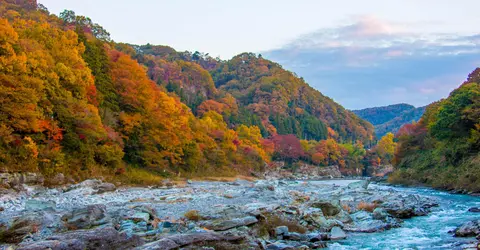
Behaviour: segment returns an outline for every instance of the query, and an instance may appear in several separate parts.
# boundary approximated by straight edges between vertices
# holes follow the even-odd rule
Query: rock
[[[476,207],[473,207],[469,209],[468,212],[479,213],[480,213],[480,208]]]
[[[330,239],[333,240],[338,240],[345,239],[347,236],[345,232],[339,227],[333,227],[330,233]]]
[[[267,246],[266,250],[292,250],[296,249],[296,247],[283,243],[274,243],[267,245]]]
[[[62,250],[103,249],[107,250],[112,249],[130,249],[144,244],[144,242],[139,236],[128,236],[124,233],[120,233],[110,226],[105,228],[100,228],[92,230],[81,230],[73,231],[48,237],[46,240],[37,242],[20,244],[20,247],[16,250],[41,250],[45,249]]]
[[[137,212],[132,215],[129,219],[133,220],[133,221],[138,223],[138,222],[142,221],[147,222],[149,222],[150,218],[150,214],[149,213],[141,212]]]
[[[0,207],[0,212],[3,212],[4,210],[4,208],[2,207]]]
[[[114,184],[110,183],[101,183],[100,185],[96,186],[97,194],[99,194],[107,192],[112,192],[116,190],[116,186]]]
[[[35,215],[29,215],[20,217],[14,219],[10,227],[0,226],[0,242],[13,243],[18,243],[22,241],[25,236],[29,234],[38,232],[41,225],[41,218]]]
[[[480,220],[473,220],[475,221],[470,221],[465,223],[456,229],[455,230],[455,236],[460,237],[473,237],[479,235],[480,235]]]
[[[210,232],[201,232],[197,233],[192,233],[171,235],[154,242],[146,244],[135,249],[144,250],[165,250],[176,249],[197,243],[206,242],[236,242],[240,241],[245,238],[241,236],[226,236],[221,234]]]
[[[62,216],[62,220],[63,220],[67,228],[74,229],[87,229],[96,226],[102,225],[107,223],[106,206],[102,204],[96,204],[94,205],[90,205],[86,207],[76,209]]]
[[[284,239],[290,240],[293,241],[308,241],[309,239],[310,238],[306,235],[294,232],[288,232],[284,235]]]
[[[65,184],[66,180],[64,175],[61,173],[57,173],[59,174],[56,174],[53,178],[49,179],[49,183],[52,185],[60,185]]]
[[[216,231],[222,231],[237,227],[243,226],[247,226],[258,222],[258,221],[255,217],[251,216],[247,216],[242,218],[237,218],[229,220],[223,220],[212,222],[207,222],[204,226],[208,229]]]
[[[329,201],[317,201],[310,204],[311,207],[320,208],[325,216],[334,216],[341,212],[341,208],[339,204],[335,204]]]
[[[325,230],[329,231],[332,227],[337,226],[343,227],[343,223],[341,221],[334,219],[327,219],[323,214],[322,210],[318,208],[313,208],[311,207],[309,208],[303,212],[302,219],[308,223]]]
[[[387,218],[388,214],[385,210],[385,209],[378,207],[379,208],[375,208],[373,212],[373,218],[377,220],[383,220]]]
[[[363,181],[354,182],[347,185],[347,188],[350,189],[361,189],[366,190],[368,188],[369,182],[370,181],[365,180],[361,180]]]
[[[288,229],[289,230],[287,226],[279,226],[275,228],[275,233],[277,236],[282,235],[282,236],[288,233]]]
[[[382,231],[386,230],[391,228],[392,227],[388,224],[382,221],[378,220],[366,220],[364,221],[356,222],[352,225],[348,225],[344,228],[346,231],[353,232],[370,233]]]
[[[0,186],[2,185],[12,187],[20,186],[24,184],[29,185],[39,185],[43,184],[44,180],[44,178],[41,174],[35,173],[24,172],[20,173],[10,173],[6,172],[4,173],[0,173]]]
[[[330,235],[327,233],[312,233],[306,236],[308,236],[308,241],[313,242],[318,242],[323,241],[330,240]]]
[[[32,200],[27,200],[25,204],[25,210],[30,211],[50,210],[54,210],[56,208],[56,204],[54,201],[50,201]]]

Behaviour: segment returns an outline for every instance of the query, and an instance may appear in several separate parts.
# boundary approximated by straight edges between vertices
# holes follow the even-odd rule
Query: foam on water
[[[382,232],[367,234],[358,233],[350,234],[346,240],[329,245],[329,249],[363,249],[368,250],[393,249],[461,249],[466,245],[476,240],[473,238],[455,238],[450,232],[460,225],[468,221],[475,219],[480,219],[480,214],[468,212],[468,208],[480,206],[480,197],[476,197],[464,195],[458,195],[426,188],[411,188],[371,185],[370,190],[379,189],[384,190],[393,189],[404,192],[406,194],[418,194],[436,198],[439,200],[439,207],[433,208],[429,215],[405,220],[402,224],[402,228],[397,228]]]

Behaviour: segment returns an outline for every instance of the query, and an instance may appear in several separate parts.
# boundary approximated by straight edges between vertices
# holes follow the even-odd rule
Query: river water
[[[371,250],[380,249],[461,249],[470,242],[474,242],[475,238],[457,238],[452,236],[449,232],[465,222],[476,219],[480,219],[480,213],[467,212],[470,207],[480,207],[480,197],[476,197],[465,195],[453,194],[426,188],[411,188],[384,186],[371,184],[369,188],[381,189],[388,188],[392,188],[403,192],[428,196],[437,198],[439,201],[439,207],[433,208],[433,210],[429,215],[405,220],[401,228],[392,229],[384,232],[372,233],[363,233],[349,234],[348,239],[330,245],[328,249],[367,249]]]

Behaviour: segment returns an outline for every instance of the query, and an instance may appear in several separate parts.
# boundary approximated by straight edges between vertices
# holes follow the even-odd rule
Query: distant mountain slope
[[[373,124],[375,127],[375,132],[377,137],[381,137],[387,133],[391,132],[395,133],[405,124],[411,123],[413,121],[418,121],[425,111],[425,107],[414,108],[414,106],[407,104],[396,104],[387,106],[370,108],[359,110],[353,110],[354,113]]]

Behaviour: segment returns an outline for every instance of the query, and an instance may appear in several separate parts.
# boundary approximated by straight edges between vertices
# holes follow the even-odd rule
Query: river
[[[433,210],[429,215],[405,220],[401,228],[392,229],[384,232],[372,233],[353,233],[349,235],[348,239],[333,244],[328,247],[331,249],[369,249],[373,250],[378,249],[462,249],[462,245],[474,241],[474,238],[457,238],[452,236],[449,232],[465,222],[480,218],[480,213],[467,212],[470,207],[480,207],[480,197],[476,197],[467,195],[452,194],[427,188],[414,188],[396,187],[377,185],[371,184],[371,188],[385,189],[390,188],[407,193],[418,194],[427,196],[437,198],[439,202],[439,207],[433,208]]]

